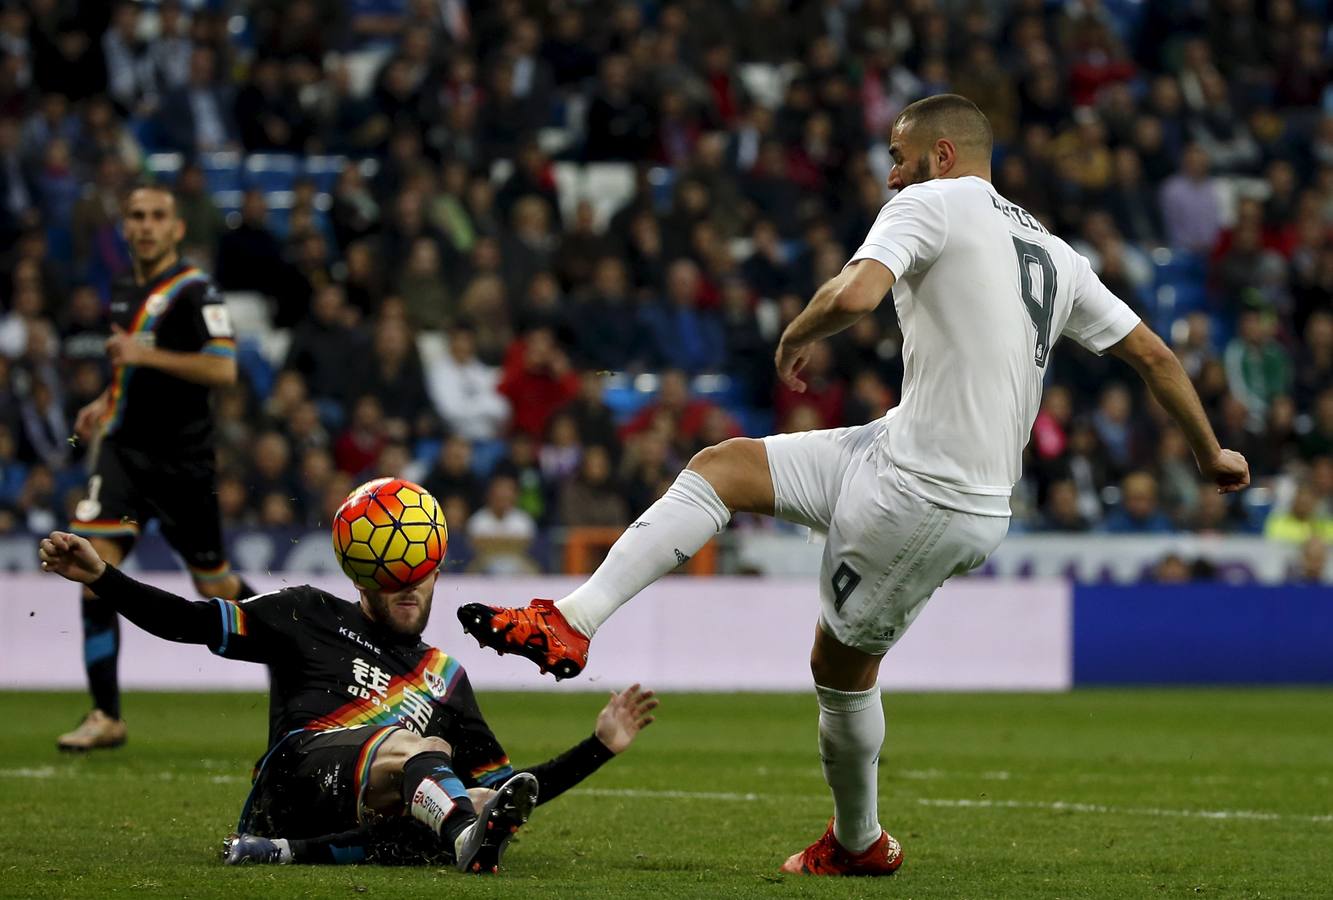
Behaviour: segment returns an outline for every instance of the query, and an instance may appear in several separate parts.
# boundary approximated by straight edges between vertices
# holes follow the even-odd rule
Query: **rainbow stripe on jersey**
[[[431,648],[411,673],[392,677],[383,696],[376,694],[367,699],[355,699],[334,711],[312,721],[307,727],[316,730],[356,727],[366,725],[396,725],[414,718],[407,713],[409,708],[429,707],[435,700],[443,704],[452,693],[463,671],[461,665],[437,648]]]
[[[152,290],[143,300],[127,332],[133,335],[153,331],[160,320],[171,308],[177,295],[187,286],[208,282],[208,276],[196,267],[188,266]],[[103,434],[111,434],[123,420],[127,397],[128,384],[136,366],[118,366],[113,376],[109,401],[111,411],[105,422]]]

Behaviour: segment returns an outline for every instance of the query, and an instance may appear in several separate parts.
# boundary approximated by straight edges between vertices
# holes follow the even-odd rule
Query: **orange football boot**
[[[832,876],[885,876],[893,874],[903,863],[903,853],[897,841],[885,831],[870,847],[860,853],[852,853],[841,846],[834,835],[832,818],[824,835],[817,841],[801,852],[791,856],[780,868],[781,873]]]
[[[543,674],[550,673],[560,680],[576,677],[587,664],[589,639],[572,627],[551,600],[535,599],[528,606],[519,608],[494,607],[478,603],[464,605],[458,609],[457,615],[465,631],[478,640],[480,645],[491,648],[501,654],[512,653],[522,656],[536,663]]]

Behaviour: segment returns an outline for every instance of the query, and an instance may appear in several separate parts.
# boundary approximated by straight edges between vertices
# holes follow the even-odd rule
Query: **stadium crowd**
[[[1106,284],[1170,339],[1195,381],[1224,443],[1249,457],[1258,489],[1230,498],[1202,489],[1184,440],[1121,364],[1065,345],[1055,356],[1015,505],[1014,530],[1256,533],[1303,546],[1301,571],[1317,574],[1333,532],[1333,87],[1325,6],[1296,0],[951,3],[944,0],[553,2],[430,0],[256,0],[221,3],[4,0],[0,23],[0,533],[56,527],[83,491],[82,451],[67,441],[76,411],[104,386],[107,289],[128,267],[117,216],[124,188],[170,157],[191,259],[213,271],[223,290],[264,294],[283,352],[242,352],[243,384],[217,396],[221,504],[227,525],[320,526],[358,478],[389,472],[420,480],[446,503],[456,563],[485,546],[527,547],[565,526],[625,524],[663,490],[696,449],[731,435],[861,424],[894,404],[903,364],[891,303],[819,349],[802,396],[774,384],[771,355],[780,329],[853,252],[886,198],[887,133],[897,111],[922,95],[953,90],[978,102],[996,130],[995,185],[1087,255]],[[279,195],[254,180],[227,195],[210,187],[209,157],[228,152],[350,158],[330,179],[298,177]],[[605,215],[589,195],[570,196],[554,173],[563,164],[624,163],[633,173],[626,203]],[[634,408],[607,404],[607,371],[657,390]]]

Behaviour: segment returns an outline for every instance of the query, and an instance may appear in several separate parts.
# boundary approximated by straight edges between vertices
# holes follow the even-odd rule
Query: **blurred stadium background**
[[[143,176],[176,185],[188,227],[187,256],[216,275],[238,327],[242,384],[217,395],[221,502],[233,561],[260,588],[309,580],[347,596],[329,546],[328,518],[354,483],[388,473],[419,480],[445,503],[452,543],[428,638],[460,656],[484,689],[553,687],[519,665],[463,646],[451,605],[554,595],[595,566],[619,530],[664,490],[695,450],[728,436],[859,424],[894,405],[901,378],[900,337],[890,304],[817,352],[810,394],[796,396],[773,383],[772,354],[779,331],[853,251],[886,198],[888,125],[909,101],[945,90],[976,100],[996,128],[996,186],[1085,253],[1103,280],[1171,342],[1194,379],[1223,442],[1250,458],[1255,486],[1228,498],[1202,488],[1184,442],[1122,364],[1060,347],[1014,501],[1011,535],[983,571],[946,587],[888,660],[885,683],[900,689],[1031,690],[1152,683],[1333,683],[1333,142],[1329,7],[1314,0],[549,0],[0,0],[0,688],[0,713],[10,736],[0,750],[0,844],[15,848],[0,896],[254,895],[251,880],[218,878],[204,862],[262,740],[262,701],[247,696],[129,698],[135,740],[124,752],[54,765],[51,741],[86,708],[75,589],[36,572],[35,536],[65,524],[85,485],[83,450],[67,443],[75,412],[105,384],[108,285],[129,267],[118,224],[122,189]],[[1065,697],[893,697],[883,787],[925,896],[1327,895],[1328,875],[1311,868],[1328,834],[1326,691],[1075,692]],[[554,881],[497,884],[495,896],[584,895],[592,859],[604,894],[645,870],[662,896],[748,896],[825,812],[809,697],[685,698],[598,789],[563,802],[587,831],[537,821],[522,864]],[[798,528],[740,516],[724,536],[608,624],[579,688],[600,690],[632,678],[673,690],[808,690],[806,657],[820,547]],[[264,673],[126,629],[122,666],[128,688],[264,688]],[[590,698],[499,696],[497,728],[524,759],[579,728]],[[193,592],[164,541],[148,532],[127,567],[187,596]],[[759,806],[774,829],[756,847],[691,840],[706,823],[746,836]],[[346,893],[343,875],[304,873],[300,883]],[[368,873],[355,882],[397,897],[396,875]],[[800,794],[800,816],[768,778],[779,771]],[[133,832],[165,850],[136,856]],[[173,784],[206,801],[185,808]],[[740,623],[763,639],[737,644]]]
[[[1333,117],[1326,8],[1317,2],[888,2],[558,2],[402,0],[113,3],[46,0],[0,7],[0,559],[6,568],[32,568],[31,536],[65,522],[84,485],[81,453],[65,442],[75,410],[102,387],[107,285],[128,266],[116,222],[121,189],[146,175],[182,191],[190,258],[217,274],[239,327],[244,384],[218,397],[222,505],[240,567],[255,570],[329,569],[323,541],[291,541],[322,529],[348,487],[371,474],[399,474],[421,481],[448,504],[451,570],[497,573],[587,572],[618,528],[664,489],[694,450],[727,436],[863,423],[894,403],[902,365],[891,305],[828,344],[814,362],[814,390],[800,397],[774,384],[770,354],[782,326],[851,253],[886,197],[886,130],[897,110],[922,95],[951,89],[975,99],[995,123],[997,186],[1086,253],[1105,282],[1170,339],[1188,365],[1225,444],[1250,457],[1256,487],[1232,499],[1201,491],[1185,444],[1123,366],[1067,347],[1058,355],[1014,507],[1013,536],[993,570],[1123,580],[1328,581],[1333,561]],[[810,556],[782,525],[741,520],[695,572],[808,573]],[[149,538],[139,564],[173,569],[169,552]]]

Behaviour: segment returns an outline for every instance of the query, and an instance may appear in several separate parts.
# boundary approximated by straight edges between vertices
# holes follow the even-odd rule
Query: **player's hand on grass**
[[[779,378],[788,388],[799,393],[804,393],[806,388],[806,382],[798,376],[808,362],[810,354],[809,345],[799,346],[794,346],[784,341],[780,341],[775,356],[775,364]]]
[[[69,580],[85,584],[92,583],[105,572],[106,565],[87,539],[71,533],[55,531],[39,542],[39,556],[42,570],[60,575]]]
[[[1250,484],[1250,476],[1248,464],[1242,453],[1222,448],[1213,460],[1200,464],[1201,473],[1216,485],[1219,493],[1230,493],[1240,491]]]
[[[619,754],[629,747],[640,731],[654,721],[651,711],[660,704],[652,690],[643,690],[637,682],[619,693],[613,692],[609,701],[599,715],[595,727],[595,735],[612,753]]]
[[[146,359],[146,347],[136,339],[136,337],[117,325],[113,325],[113,334],[107,340],[105,346],[109,361],[116,366],[138,365]]]

